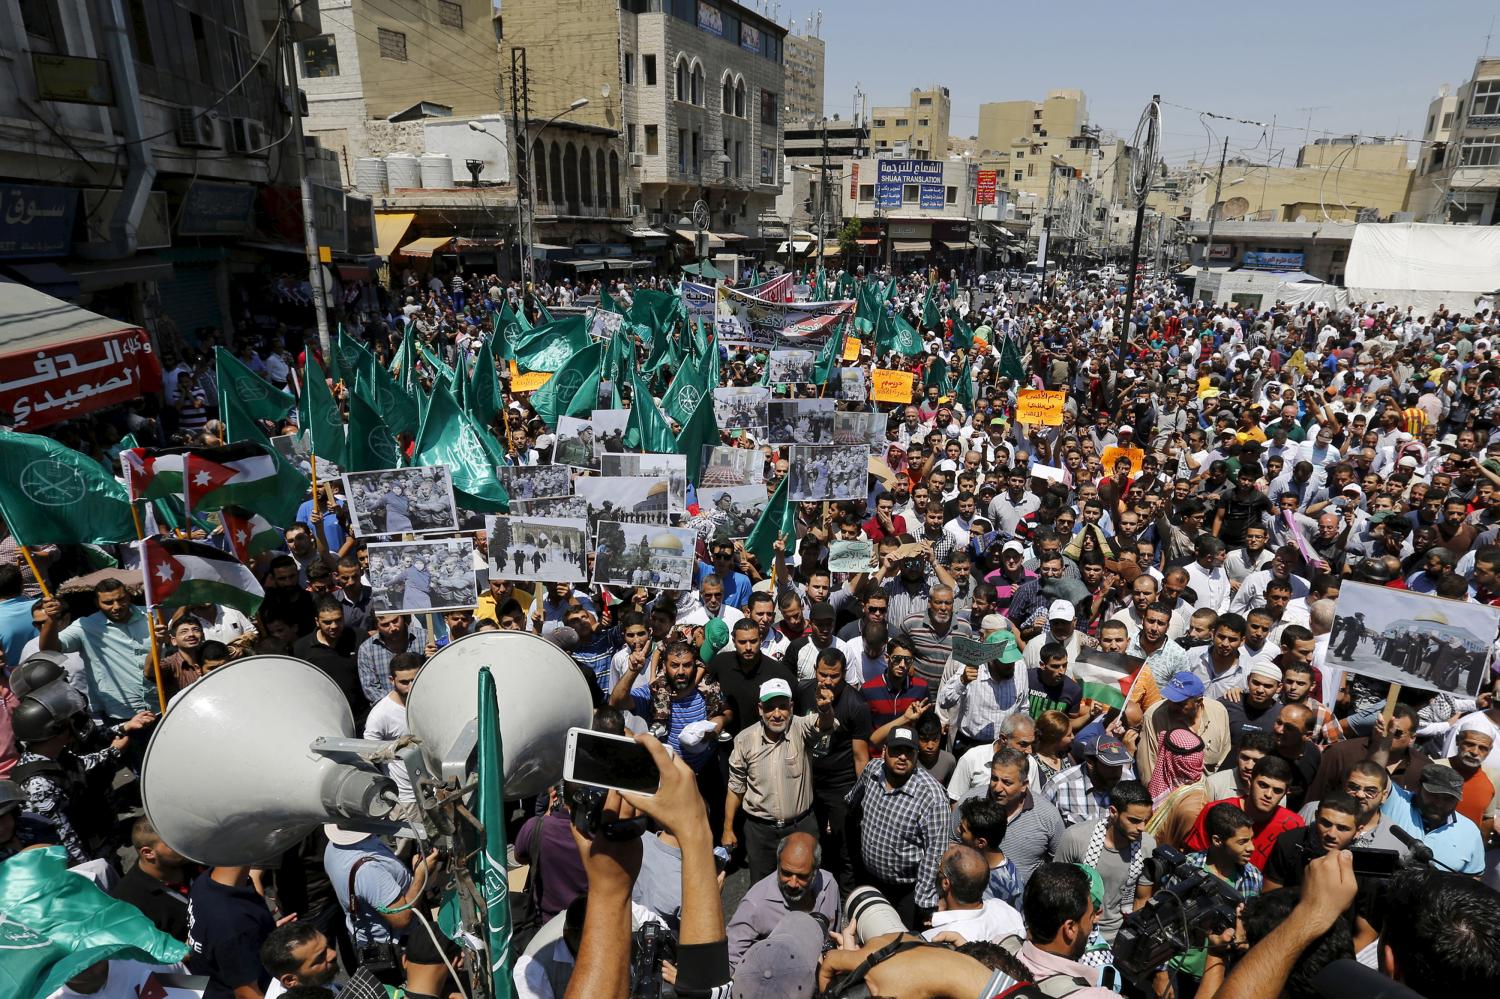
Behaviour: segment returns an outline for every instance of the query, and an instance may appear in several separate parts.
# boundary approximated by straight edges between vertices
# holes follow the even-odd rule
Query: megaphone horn
[[[481,666],[491,667],[499,696],[499,717],[504,763],[504,794],[511,799],[538,794],[561,778],[568,728],[590,726],[593,708],[587,680],[573,659],[550,641],[521,631],[486,631],[459,638],[438,651],[419,672],[407,697],[407,729],[421,741],[421,750],[432,773],[463,783],[472,773],[477,739],[477,679]]]
[[[395,783],[352,751],[354,723],[346,698],[330,678],[307,662],[287,656],[267,655],[241,659],[211,672],[187,688],[160,719],[146,751],[142,771],[142,798],[147,815],[163,841],[187,858],[212,866],[234,866],[270,862],[325,822],[378,831],[397,803]]]

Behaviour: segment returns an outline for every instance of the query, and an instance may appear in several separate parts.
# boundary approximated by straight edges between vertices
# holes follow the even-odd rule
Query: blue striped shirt
[[[712,754],[716,740],[707,738],[692,750],[684,749],[680,743],[680,734],[689,724],[708,720],[705,698],[694,688],[686,698],[672,701],[667,744],[676,752],[697,772]],[[655,717],[650,687],[644,686],[631,689],[633,712],[648,721]]]

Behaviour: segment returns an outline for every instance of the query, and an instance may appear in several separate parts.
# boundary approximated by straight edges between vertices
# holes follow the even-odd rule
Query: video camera
[[[633,933],[630,975],[631,987],[630,999],[672,999],[676,994],[671,985],[662,981],[662,962],[676,960],[676,939],[666,927],[654,921],[648,921]]]
[[[1128,978],[1140,986],[1148,982],[1154,971],[1170,958],[1203,945],[1209,935],[1222,932],[1235,924],[1237,908],[1243,898],[1237,890],[1205,869],[1190,864],[1180,852],[1168,846],[1158,846],[1145,862],[1143,874],[1156,886],[1152,896],[1142,908],[1126,915],[1114,943],[1114,965]]]

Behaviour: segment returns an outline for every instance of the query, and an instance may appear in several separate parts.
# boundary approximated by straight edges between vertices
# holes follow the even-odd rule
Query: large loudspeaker
[[[504,765],[504,791],[507,799],[539,794],[562,776],[567,729],[591,725],[592,703],[587,680],[571,657],[551,642],[529,633],[514,631],[485,631],[466,636],[442,648],[422,667],[407,698],[408,730],[420,739],[425,760],[434,774],[463,779],[471,773],[477,730],[477,680],[480,667],[489,666],[496,682]]]
[[[357,738],[349,705],[335,682],[309,663],[291,657],[270,655],[246,658],[212,671],[186,689],[159,721],[147,749],[142,769],[142,793],[146,813],[162,839],[181,854],[206,865],[233,866],[272,861],[323,822],[370,826],[389,815],[396,801],[394,783],[370,765],[344,762],[309,748],[319,739]]]

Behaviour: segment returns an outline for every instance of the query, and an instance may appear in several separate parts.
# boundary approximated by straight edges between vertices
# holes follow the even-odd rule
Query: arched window
[[[612,208],[617,209],[621,207],[619,182],[620,178],[620,170],[618,154],[611,150],[609,157],[610,189],[610,204]]]
[[[601,209],[606,207],[608,202],[607,193],[608,192],[604,153],[602,149],[596,149],[594,154],[597,204]]]
[[[726,115],[734,115],[734,87],[731,73],[727,69],[721,80],[721,112]]]
[[[565,147],[563,165],[565,199],[570,210],[576,207],[579,202],[579,184],[577,152],[573,142],[568,142]]]
[[[738,78],[735,83],[733,96],[734,116],[741,118],[746,118],[746,87],[743,78]]]
[[[680,56],[674,67],[674,78],[675,98],[679,101],[687,102],[690,96],[689,89],[689,70],[688,59],[684,56]]]
[[[691,67],[690,80],[690,101],[694,106],[705,107],[705,88],[704,73],[701,64],[696,63]]]
[[[584,206],[589,206],[594,203],[593,192],[593,179],[591,165],[591,157],[587,146],[581,148],[579,170],[580,181],[581,201]]]
[[[534,193],[535,200],[540,203],[548,202],[548,184],[546,150],[539,138],[533,142],[532,158],[536,189]]]
[[[563,161],[561,150],[557,142],[553,140],[551,144],[549,159],[551,183],[550,188],[551,200],[554,204],[564,201]]]

